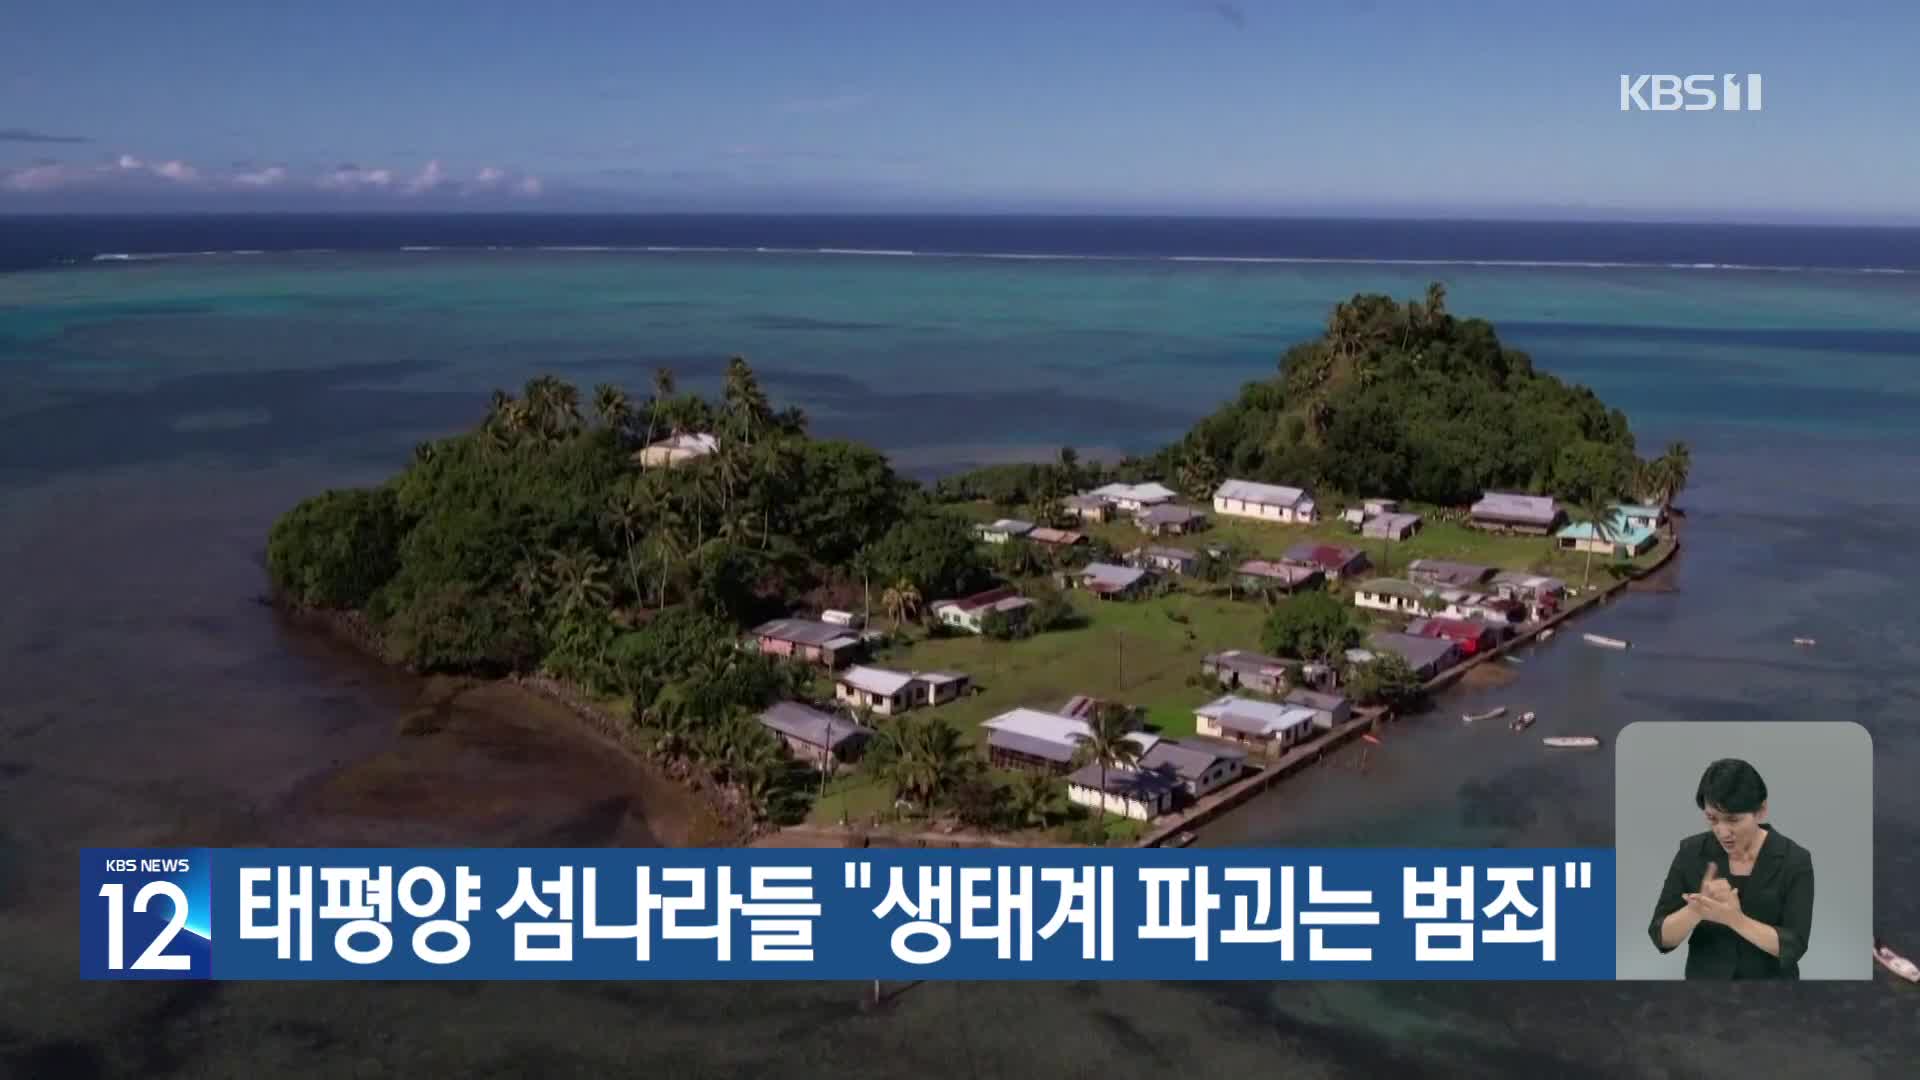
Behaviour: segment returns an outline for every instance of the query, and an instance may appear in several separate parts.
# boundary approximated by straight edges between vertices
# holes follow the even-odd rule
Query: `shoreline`
[[[470,681],[546,707],[535,711],[546,714],[555,705],[575,719],[574,734],[587,734],[595,743],[618,752],[624,761],[656,782],[674,787],[693,797],[728,840],[727,846],[745,847],[779,828],[769,822],[754,820],[739,795],[687,763],[665,762],[638,746],[631,728],[620,718],[607,713],[574,688],[548,676],[515,676]],[[282,596],[271,593],[261,600],[301,630],[325,635],[389,670],[419,681],[423,690],[434,677],[389,662],[382,649],[379,636],[360,611],[317,609],[289,603]]]
[[[1134,845],[1143,848],[1160,847],[1179,833],[1198,831],[1226,813],[1242,805],[1295,772],[1319,761],[1324,755],[1343,746],[1365,730],[1369,732],[1390,721],[1403,722],[1414,717],[1394,718],[1387,709],[1375,709],[1323,734],[1277,758],[1259,772],[1212,793],[1164,825],[1157,825]],[[1604,587],[1589,600],[1557,614],[1496,647],[1441,672],[1423,684],[1423,691],[1431,695],[1452,687],[1476,669],[1537,641],[1542,633],[1598,607],[1634,584],[1666,569],[1681,550],[1681,537],[1677,516],[1670,515],[1670,544],[1657,561]]]

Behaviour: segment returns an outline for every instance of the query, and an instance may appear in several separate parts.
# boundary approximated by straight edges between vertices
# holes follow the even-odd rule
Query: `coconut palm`
[[[596,415],[603,426],[623,437],[631,417],[631,403],[625,391],[614,385],[602,383],[596,387],[594,393],[594,408]]]
[[[750,445],[756,433],[765,426],[771,415],[771,409],[767,398],[751,368],[743,357],[735,356],[729,361],[725,377],[723,400],[738,437],[742,442]]]
[[[906,714],[893,720],[881,729],[872,762],[879,775],[892,786],[897,798],[903,798],[921,807],[930,807],[964,780],[975,763],[961,742],[957,730],[942,719]]]
[[[683,756],[690,750],[697,725],[697,716],[685,683],[675,682],[664,686],[650,701],[643,704],[637,702],[634,714],[647,726],[658,731],[658,749],[671,757]]]
[[[564,615],[605,609],[610,605],[612,589],[607,583],[608,569],[605,561],[589,550],[576,547],[548,553],[547,576],[555,606]]]
[[[629,483],[617,488],[610,494],[603,518],[607,525],[623,542],[629,576],[636,603],[643,603],[643,594],[639,574],[639,564],[636,552],[638,538],[644,535],[653,507],[645,490],[636,484]]]
[[[1102,794],[1106,791],[1106,779],[1109,767],[1126,767],[1137,763],[1142,751],[1139,743],[1127,737],[1134,729],[1132,714],[1126,707],[1112,703],[1101,703],[1087,723],[1088,731],[1079,736],[1074,761],[1079,765],[1098,763]]]
[[[917,613],[922,602],[922,597],[918,589],[908,580],[903,578],[884,591],[881,600],[883,610],[887,612],[897,630],[905,619]]]
[[[1662,508],[1670,507],[1672,502],[1686,486],[1690,476],[1691,457],[1689,445],[1682,441],[1675,441],[1668,446],[1661,460],[1665,462],[1665,483]]]
[[[656,438],[659,424],[661,408],[675,394],[676,382],[674,374],[670,368],[660,367],[655,370],[652,380],[652,395],[648,404],[648,424],[646,445],[652,445]]]
[[[1595,546],[1610,543],[1618,536],[1613,526],[1613,508],[1607,501],[1590,499],[1574,505],[1570,512],[1571,524],[1575,526],[1586,525],[1590,530],[1582,581],[1582,590],[1588,586],[1590,580],[1591,564]]]
[[[413,462],[418,465],[425,465],[431,463],[437,450],[435,444],[429,440],[417,443],[413,451]]]
[[[1058,803],[1059,783],[1055,778],[1044,774],[1030,772],[1021,774],[1007,790],[1009,817],[1024,826],[1043,829],[1049,822]]]

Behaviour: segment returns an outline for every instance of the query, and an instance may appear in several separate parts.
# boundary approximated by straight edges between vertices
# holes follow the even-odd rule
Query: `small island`
[[[1449,315],[1440,285],[1416,301],[1362,294],[1336,306],[1323,336],[1287,349],[1277,370],[1155,455],[1089,463],[1065,447],[1054,462],[988,468],[921,485],[899,476],[876,449],[812,436],[804,413],[771,404],[744,359],[730,363],[717,401],[679,392],[671,372],[658,371],[644,400],[605,384],[590,399],[551,376],[499,393],[475,430],[418,446],[411,463],[384,486],[316,494],[281,517],[268,538],[268,568],[277,599],[414,671],[493,680],[561,702],[642,760],[710,795],[742,841],[785,827],[789,843],[833,843],[843,827],[994,842],[1161,842],[1197,808],[1236,798],[1389,717],[1415,711],[1429,692],[1665,561],[1677,547],[1671,504],[1688,481],[1687,447],[1641,458],[1624,415],[1502,345],[1488,322]]]

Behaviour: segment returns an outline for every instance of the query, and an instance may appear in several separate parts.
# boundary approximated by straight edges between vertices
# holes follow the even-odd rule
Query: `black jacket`
[[[1798,963],[1809,943],[1814,895],[1814,875],[1810,852],[1767,825],[1761,826],[1768,831],[1747,881],[1739,886],[1741,907],[1746,916],[1777,929],[1781,955],[1773,958],[1725,926],[1702,920],[1690,934],[1685,974],[1687,979],[1799,979]],[[1682,894],[1698,891],[1709,863],[1714,864],[1721,879],[1730,877],[1728,855],[1710,831],[1688,837],[1680,843],[1667,875],[1649,927],[1650,938],[1662,952],[1672,951],[1660,944],[1660,927],[1667,916],[1686,905]]]

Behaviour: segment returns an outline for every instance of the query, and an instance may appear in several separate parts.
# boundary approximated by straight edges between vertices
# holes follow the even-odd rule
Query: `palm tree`
[[[611,493],[604,516],[606,523],[624,542],[627,565],[636,603],[643,603],[644,594],[640,582],[638,561],[635,554],[637,536],[644,533],[651,508],[647,496],[639,486],[628,483]]]
[[[1670,507],[1672,502],[1686,486],[1690,476],[1691,457],[1689,445],[1683,441],[1675,441],[1669,445],[1662,459],[1665,463],[1666,480],[1663,509]]]
[[[1108,767],[1130,766],[1137,763],[1142,751],[1139,743],[1127,737],[1134,729],[1130,711],[1124,706],[1113,703],[1101,703],[1088,723],[1088,731],[1080,737],[1074,760],[1076,764],[1097,763],[1104,797]]]
[[[594,393],[594,407],[596,415],[604,427],[623,437],[631,417],[631,403],[626,393],[616,385],[603,383],[597,386]]]
[[[897,630],[905,619],[917,613],[922,602],[922,597],[918,589],[908,580],[903,578],[884,591],[881,601],[883,609],[889,614]]]
[[[435,444],[429,440],[417,443],[413,451],[413,462],[418,465],[425,465],[431,463],[436,451]]]
[[[1617,536],[1612,523],[1613,515],[1612,506],[1602,500],[1588,499],[1577,504],[1571,509],[1572,526],[1587,525],[1589,532],[1582,586],[1583,592],[1587,587],[1590,579],[1591,563],[1595,546],[1610,543]]]
[[[646,445],[652,445],[655,440],[661,406],[675,394],[676,382],[674,374],[670,368],[660,367],[655,370],[652,381],[653,392],[649,404],[648,431]]]
[[[1021,774],[1008,789],[1010,817],[1024,826],[1043,828],[1048,824],[1058,800],[1058,781],[1044,774],[1030,772]]]
[[[880,741],[887,745],[881,756],[883,772],[898,796],[924,807],[929,807],[964,779],[972,760],[960,741],[958,731],[943,719],[906,714],[882,729]]]
[[[1077,490],[1081,479],[1079,464],[1079,455],[1072,446],[1063,446],[1059,451],[1057,467],[1061,481],[1070,491]]]
[[[735,356],[729,361],[726,373],[723,400],[735,426],[737,436],[742,442],[750,445],[755,434],[771,416],[771,410],[768,401],[748,363],[743,357]]]
[[[547,574],[558,609],[564,616],[608,607],[611,600],[611,589],[606,580],[608,568],[604,560],[589,550],[577,547],[549,553]]]
[[[1183,458],[1179,471],[1180,483],[1190,497],[1197,499],[1211,499],[1220,482],[1220,467],[1213,457],[1196,449],[1190,449]]]
[[[684,756],[691,746],[697,720],[688,689],[683,683],[675,682],[664,686],[651,701],[635,708],[635,715],[659,732],[659,749],[670,757]]]

